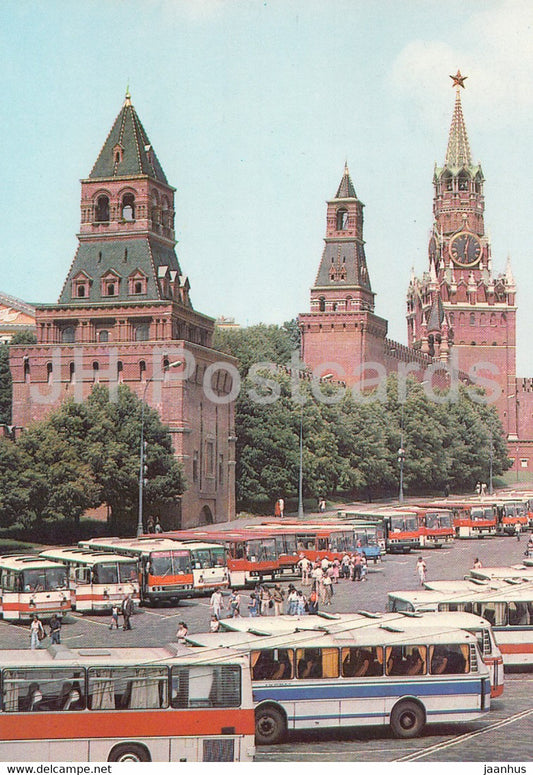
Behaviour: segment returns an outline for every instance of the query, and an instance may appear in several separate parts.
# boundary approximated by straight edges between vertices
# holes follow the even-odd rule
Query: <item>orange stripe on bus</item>
[[[501,643],[500,641],[499,646],[501,653],[533,653],[533,643],[514,644],[512,643]]]
[[[236,734],[255,734],[254,712],[250,710],[236,709],[188,711],[169,709],[154,711],[68,711],[64,712],[4,713],[0,714],[0,737],[3,741],[12,740],[71,739],[127,737],[132,738],[181,736],[198,735],[221,735],[223,728],[234,727]]]

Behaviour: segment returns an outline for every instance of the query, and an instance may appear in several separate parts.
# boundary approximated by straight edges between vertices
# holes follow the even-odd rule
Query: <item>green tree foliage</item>
[[[126,386],[119,386],[114,400],[110,400],[108,388],[97,385],[85,403],[65,402],[44,421],[30,426],[15,443],[0,439],[0,469],[3,485],[0,495],[0,524],[5,525],[21,522],[26,526],[35,525],[39,530],[45,523],[61,520],[77,523],[87,509],[105,504],[109,507],[111,525],[133,533],[137,523],[141,415],[142,403]],[[182,471],[173,454],[170,434],[155,411],[145,406],[144,421],[146,480],[144,491],[144,511],[147,516],[174,501],[185,489]]]
[[[12,381],[9,366],[9,347],[5,344],[0,344],[0,424],[11,424],[12,408]]]
[[[403,394],[394,375],[388,377],[384,400],[360,395],[335,384],[321,384],[319,388],[327,401],[318,400],[308,380],[292,382],[288,369],[299,332],[294,320],[281,327],[263,325],[217,333],[217,346],[239,359],[243,383],[236,405],[237,461],[237,501],[240,506],[262,510],[270,509],[277,497],[296,498],[298,493],[300,420],[302,425],[303,451],[303,497],[317,497],[342,493],[351,498],[368,498],[397,493],[399,488],[398,448],[405,448],[404,487],[406,493],[441,492],[446,486],[457,492],[472,490],[477,481],[488,481],[491,461],[494,476],[509,468],[503,429],[495,409],[472,399],[472,390],[459,385],[458,392],[427,397],[424,386],[412,379],[408,380]],[[277,365],[268,370],[250,370],[254,364],[265,361]],[[303,408],[297,396],[304,398]],[[482,394],[473,395],[480,402]]]

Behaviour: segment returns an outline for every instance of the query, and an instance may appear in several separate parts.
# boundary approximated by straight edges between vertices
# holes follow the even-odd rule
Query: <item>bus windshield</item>
[[[22,574],[23,580],[23,590],[32,592],[37,591],[48,591],[66,588],[67,584],[66,579],[66,568],[61,568],[38,568],[23,570]]]
[[[391,527],[393,532],[413,532],[417,530],[417,516],[408,517],[408,516],[397,517],[391,516]]]
[[[485,520],[493,518],[493,512],[491,507],[475,507],[477,508],[472,508],[471,513],[471,517],[473,521],[480,520]]]
[[[175,551],[168,551],[152,552],[151,556],[150,573],[153,576],[162,576],[183,574],[191,572],[189,554],[189,550]]]
[[[117,562],[111,562],[109,563],[100,563],[94,566],[93,573],[93,582],[101,584],[108,584],[117,583],[118,579],[117,566]]]
[[[259,562],[266,561],[275,561],[277,558],[275,540],[274,538],[263,538],[261,539],[251,539],[248,543],[249,560]]]
[[[138,581],[138,576],[137,565],[134,561],[130,563],[118,563],[118,574],[120,582],[133,581]]]
[[[452,517],[451,512],[447,511],[443,511],[435,512],[428,511],[426,514],[426,524],[428,528],[433,529],[444,528],[448,528],[452,526]]]

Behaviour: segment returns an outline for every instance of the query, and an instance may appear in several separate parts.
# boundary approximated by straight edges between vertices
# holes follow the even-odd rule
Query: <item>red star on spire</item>
[[[462,75],[459,69],[458,70],[456,75],[451,75],[448,77],[452,78],[453,82],[452,86],[455,87],[460,87],[465,88],[464,83],[465,79],[466,81],[467,76],[462,76]]]

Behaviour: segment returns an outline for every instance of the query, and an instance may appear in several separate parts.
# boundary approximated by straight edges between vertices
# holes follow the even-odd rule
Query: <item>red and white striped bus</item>
[[[248,657],[224,651],[202,655],[199,651],[172,645],[156,648],[71,648],[52,646],[45,650],[1,650],[2,699],[0,713],[0,761],[95,762],[251,762],[254,755],[254,710]]]
[[[39,555],[52,561],[62,563],[67,569],[67,578],[71,596],[72,607],[78,611],[107,611],[115,604],[120,604],[126,595],[131,595],[135,606],[140,605],[139,573],[137,560],[124,555],[93,551],[78,547],[62,548],[46,549]]]
[[[64,565],[35,555],[8,555],[0,557],[0,611],[3,619],[19,621],[30,619],[37,613],[41,617],[47,618],[54,614],[62,614],[71,610],[71,597],[68,587],[66,569]]]
[[[121,554],[138,560],[140,568],[140,589],[142,602],[154,604],[165,601],[175,601],[205,594],[215,589],[229,587],[229,580],[225,548],[214,542],[192,541],[176,541],[169,538],[147,535],[136,538],[97,538],[79,542],[82,547]]]

